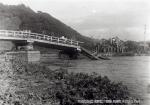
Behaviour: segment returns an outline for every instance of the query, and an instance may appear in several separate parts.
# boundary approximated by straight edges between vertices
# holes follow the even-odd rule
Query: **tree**
[[[127,41],[123,44],[125,44],[127,52],[134,52],[134,53],[138,52],[139,47],[140,47],[138,43],[134,41]]]

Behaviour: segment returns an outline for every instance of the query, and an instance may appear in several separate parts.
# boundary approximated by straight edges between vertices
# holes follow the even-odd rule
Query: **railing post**
[[[79,42],[77,40],[77,46],[79,46]]]
[[[43,35],[43,40],[45,40],[45,35]]]
[[[44,35],[44,40],[46,40],[46,35]]]
[[[50,36],[50,40],[52,41],[52,36]]]
[[[58,39],[58,44],[59,42],[59,37]]]
[[[30,33],[27,33],[27,36],[26,36],[28,40],[30,37]]]
[[[71,46],[73,42],[71,38]]]

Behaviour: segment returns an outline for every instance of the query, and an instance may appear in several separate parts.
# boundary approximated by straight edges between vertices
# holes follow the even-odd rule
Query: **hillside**
[[[92,39],[91,39],[87,37],[83,36],[79,33],[70,27],[63,23],[57,19],[51,16],[50,14],[39,11],[37,12],[34,11],[28,7],[22,4],[20,5],[6,5],[0,4],[0,29],[17,30],[31,30],[31,32],[42,33],[50,35],[50,34],[54,33],[54,35],[59,37],[62,36],[66,36],[67,38],[71,38],[75,40],[78,40],[84,42],[84,44],[83,46],[89,49],[90,49],[93,47],[93,43]]]

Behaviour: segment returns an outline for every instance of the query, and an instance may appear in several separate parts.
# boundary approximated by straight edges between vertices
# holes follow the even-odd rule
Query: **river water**
[[[145,100],[141,102],[141,105],[150,105],[150,89],[148,89],[148,85],[150,88],[150,56],[135,56],[133,57],[112,57],[111,60],[100,60],[96,61],[88,60],[77,60],[69,61],[71,65],[71,66],[68,67],[68,70],[72,72],[82,72],[89,73],[96,72],[99,74],[103,76],[106,76],[113,81],[118,82],[123,82],[123,84],[127,85],[130,91],[133,96],[142,99],[144,99]]]

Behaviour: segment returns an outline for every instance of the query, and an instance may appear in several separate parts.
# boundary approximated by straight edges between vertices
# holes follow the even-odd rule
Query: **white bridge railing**
[[[42,42],[46,41],[47,43],[47,41],[52,43],[55,44],[53,43],[57,44],[61,44],[65,46],[65,45],[67,46],[74,47],[78,47],[76,48],[80,47],[79,44],[79,43],[83,43],[81,42],[70,39],[63,38],[59,37],[51,36],[43,34],[34,33],[23,31],[18,31],[4,30],[0,30],[0,39],[2,38],[6,39],[5,38],[9,40],[9,38],[13,39],[16,40],[14,39],[31,40],[36,41],[40,40],[38,41],[44,41]]]

